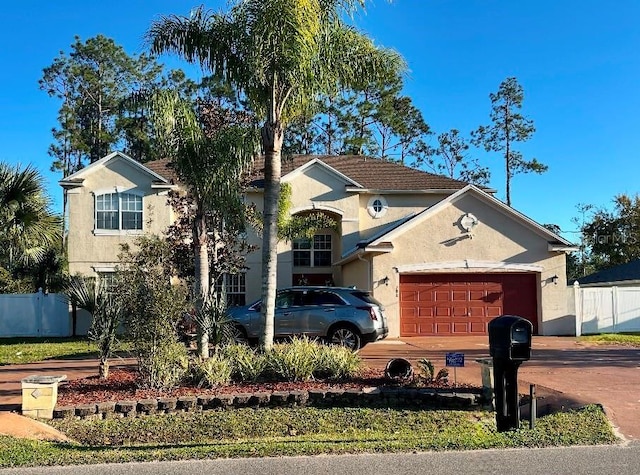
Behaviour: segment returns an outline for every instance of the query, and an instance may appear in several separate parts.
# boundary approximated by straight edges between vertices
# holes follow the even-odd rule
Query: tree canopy
[[[56,291],[61,287],[64,264],[61,251],[62,219],[52,212],[50,199],[45,193],[43,177],[31,164],[23,168],[18,165],[13,166],[0,161],[0,239],[3,243],[0,253],[0,292],[11,293],[31,293],[41,288],[46,291]]]
[[[543,173],[549,168],[536,159],[526,160],[521,152],[514,149],[515,144],[529,140],[535,131],[534,122],[520,113],[524,99],[524,90],[515,77],[509,77],[501,83],[496,93],[490,93],[491,106],[490,125],[480,127],[472,133],[474,145],[484,147],[487,152],[496,152],[501,153],[504,159],[506,181],[505,185],[506,203],[511,207],[511,181],[514,175],[524,173]]]
[[[246,99],[249,106],[261,121],[262,148],[265,155],[264,219],[262,255],[262,284],[264,332],[262,342],[264,348],[271,348],[273,340],[277,261],[277,226],[283,135],[286,126],[305,112],[312,101],[320,94],[335,95],[338,90],[355,86],[365,78],[372,80],[394,71],[401,71],[405,65],[397,53],[379,48],[370,39],[342,21],[342,15],[351,13],[364,4],[364,0],[236,0],[228,11],[215,13],[200,7],[188,17],[173,16],[162,17],[151,25],[148,35],[153,53],[171,52],[178,54],[188,61],[197,63],[232,85]]]
[[[640,195],[619,194],[613,198],[613,209],[602,209],[596,210],[590,220],[584,223],[581,230],[585,242],[589,249],[589,263],[595,271],[626,263],[640,258]]]

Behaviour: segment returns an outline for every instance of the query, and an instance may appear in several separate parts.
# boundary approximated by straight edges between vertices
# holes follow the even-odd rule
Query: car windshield
[[[384,310],[384,308],[382,304],[374,298],[368,293],[363,291],[353,291],[352,295],[366,303],[380,307],[380,309]]]

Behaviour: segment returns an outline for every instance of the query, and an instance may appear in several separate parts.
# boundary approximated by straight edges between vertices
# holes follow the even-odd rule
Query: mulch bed
[[[163,397],[175,397],[196,395],[290,391],[298,390],[361,389],[366,387],[397,386],[398,384],[384,377],[383,370],[367,369],[359,377],[344,381],[333,381],[315,380],[300,382],[276,382],[272,381],[255,383],[232,384],[215,388],[199,388],[192,386],[183,386],[167,391],[163,391],[141,388],[139,378],[136,370],[131,368],[111,369],[108,379],[101,379],[97,376],[71,381],[61,386],[58,393],[58,406],[73,406],[103,402],[131,400],[153,399]],[[450,388],[447,384],[433,382],[427,387],[436,388]]]

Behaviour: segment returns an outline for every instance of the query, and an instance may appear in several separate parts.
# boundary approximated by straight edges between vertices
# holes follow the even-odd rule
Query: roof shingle
[[[302,166],[311,160],[318,159],[367,189],[378,190],[398,190],[402,191],[425,190],[458,190],[463,188],[468,184],[461,181],[415,169],[397,163],[371,157],[350,155],[339,156],[317,155],[296,155],[282,160],[282,172],[283,176]],[[174,183],[178,182],[177,172],[170,166],[170,160],[166,159],[145,162],[145,166]],[[251,173],[250,186],[257,188],[264,188],[264,158],[259,158],[254,162]]]
[[[371,157],[350,155],[339,156],[317,155],[296,155],[288,159],[284,159],[282,163],[282,176],[314,159],[318,159],[359,184],[366,189],[387,190],[456,190],[464,188],[467,183],[442,176],[414,169],[397,163]],[[254,164],[254,179],[250,182],[253,187],[262,188],[264,183],[264,161],[261,157]]]
[[[177,183],[179,180],[176,172],[171,165],[171,161],[168,159],[160,159],[158,160],[150,161],[142,164],[146,167],[155,173],[163,177],[171,183]]]

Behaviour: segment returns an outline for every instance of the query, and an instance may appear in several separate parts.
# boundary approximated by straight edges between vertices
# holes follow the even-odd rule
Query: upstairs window
[[[385,215],[388,209],[388,204],[385,198],[379,195],[371,198],[370,199],[367,206],[367,210],[371,217],[375,219],[379,219]]]
[[[95,225],[95,230],[142,230],[142,226],[143,212],[142,208],[143,204],[142,196],[129,193],[114,193],[98,194],[95,199],[96,206]]]
[[[311,239],[296,239],[293,243],[293,265],[297,267],[330,267],[332,262],[332,242],[330,234],[317,234]]]

